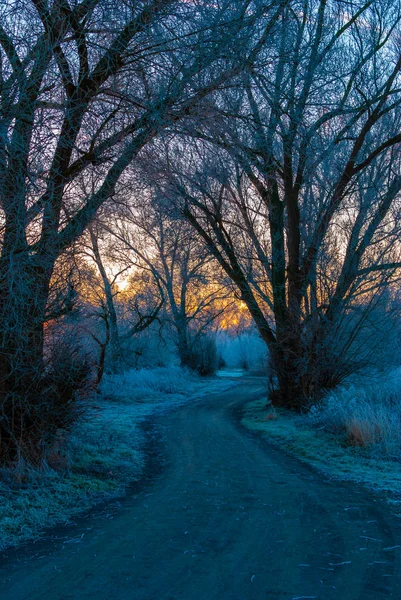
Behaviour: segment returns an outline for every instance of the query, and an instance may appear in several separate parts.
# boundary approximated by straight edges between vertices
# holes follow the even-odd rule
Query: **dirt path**
[[[270,446],[238,425],[237,413],[244,400],[260,394],[262,386],[259,380],[246,380],[233,389],[196,406],[182,408],[159,421],[158,429],[167,463],[140,492],[122,502],[121,507],[80,522],[76,527],[61,532],[58,540],[41,542],[4,557],[0,569],[1,600],[68,600],[72,599],[155,600],[276,600],[311,599],[362,600],[401,599],[400,555],[401,531],[399,524],[385,505],[356,486],[327,481],[311,469]]]

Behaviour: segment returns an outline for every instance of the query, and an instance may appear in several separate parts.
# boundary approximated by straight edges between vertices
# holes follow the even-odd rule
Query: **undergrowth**
[[[331,392],[320,405],[312,407],[306,418],[307,422],[317,428],[322,428],[339,436],[344,443],[365,449],[367,455],[401,461],[401,370],[398,369],[378,378],[361,383],[342,386]]]

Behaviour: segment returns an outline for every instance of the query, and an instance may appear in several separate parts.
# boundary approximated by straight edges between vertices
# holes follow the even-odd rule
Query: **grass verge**
[[[267,440],[280,448],[293,454],[301,460],[313,466],[330,478],[357,482],[374,491],[385,495],[387,500],[401,510],[401,471],[399,462],[381,457],[376,458],[371,455],[368,449],[356,446],[347,445],[345,438],[321,428],[315,429],[306,418],[282,409],[272,412],[266,408],[266,399],[263,398],[246,404],[241,423],[250,430],[258,432]]]

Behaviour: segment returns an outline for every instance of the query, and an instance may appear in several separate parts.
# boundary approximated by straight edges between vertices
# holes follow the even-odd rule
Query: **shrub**
[[[45,372],[41,382],[42,394],[45,400],[42,406],[42,415],[57,428],[68,429],[82,411],[83,406],[81,401],[92,391],[91,382],[91,366],[85,355],[76,347],[72,347],[67,343],[60,343],[52,349],[47,361]]]
[[[215,338],[209,335],[205,335],[200,337],[194,349],[195,367],[196,371],[202,376],[213,375],[218,369],[219,360]]]
[[[90,365],[77,347],[70,340],[61,338],[47,344],[43,361],[29,371],[29,382],[27,374],[24,389],[8,389],[2,400],[2,413],[0,417],[0,458],[3,465],[17,469],[24,463],[35,466],[42,465],[48,451],[58,436],[58,446],[60,447],[60,430],[67,431],[82,412],[84,407],[83,398],[90,391]]]
[[[33,464],[38,463],[44,460],[49,461],[58,468],[67,464],[63,455],[65,434],[84,412],[85,408],[84,398],[91,393],[90,377],[91,367],[85,357],[78,349],[60,341],[47,354],[44,372],[42,376],[26,397],[24,409],[23,422],[26,429],[30,428],[30,435],[26,437],[22,436],[19,445],[24,444],[24,451],[19,453],[27,460]]]

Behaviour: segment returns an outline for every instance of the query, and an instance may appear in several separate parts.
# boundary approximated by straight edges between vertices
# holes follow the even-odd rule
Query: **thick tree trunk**
[[[45,313],[51,272],[47,272],[37,265],[33,265],[28,254],[22,253],[3,254],[0,265],[0,402],[1,406],[0,427],[0,460],[8,462],[24,458],[34,461],[38,460],[42,451],[41,445],[42,441],[38,424],[38,416],[41,404],[46,400],[39,393],[44,370],[43,355]]]
[[[295,410],[301,410],[306,406],[308,399],[304,385],[306,380],[302,377],[303,367],[303,355],[300,342],[294,335],[290,335],[287,330],[287,335],[282,331],[275,344],[270,346],[271,358],[271,368],[276,378],[276,388],[271,392],[270,401],[277,406],[281,406]]]
[[[271,367],[276,378],[276,388],[272,393],[270,399],[274,405],[281,406],[298,411],[306,410],[313,403],[320,402],[326,393],[340,384],[346,373],[346,363],[332,349],[332,339],[329,333],[321,326],[317,335],[312,335],[307,341],[300,330],[291,332],[279,337],[275,345],[270,345],[271,359]]]

